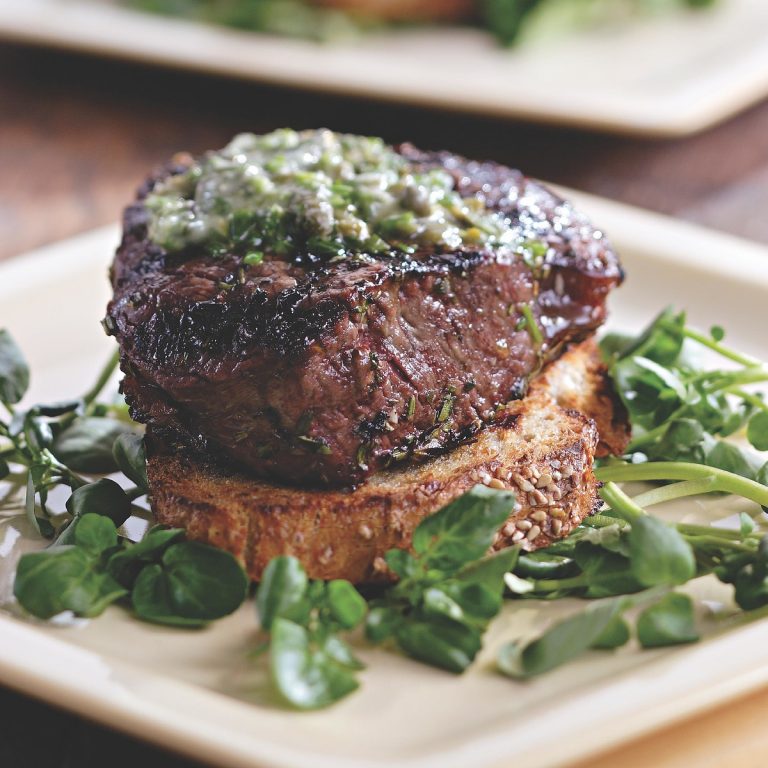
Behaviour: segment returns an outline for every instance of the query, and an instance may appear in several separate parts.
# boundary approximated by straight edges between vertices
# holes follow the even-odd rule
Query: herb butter
[[[453,189],[453,177],[443,169],[418,170],[380,139],[342,134],[326,130],[295,131],[284,128],[265,135],[239,134],[222,150],[205,154],[185,171],[159,182],[146,199],[149,238],[172,253],[195,247],[217,253],[240,252],[253,264],[260,263],[264,255],[281,256],[305,255],[317,259],[332,260],[398,251],[411,252],[423,246],[448,249],[519,244],[520,234],[502,214],[487,209],[483,201],[475,197],[463,198]]]

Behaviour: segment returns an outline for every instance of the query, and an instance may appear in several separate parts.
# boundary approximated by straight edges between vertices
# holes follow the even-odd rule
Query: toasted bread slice
[[[474,442],[426,462],[380,472],[352,491],[314,491],[275,485],[253,478],[163,440],[150,431],[147,436],[148,471],[153,509],[158,523],[185,528],[190,538],[225,548],[241,560],[256,581],[271,558],[281,554],[295,555],[314,579],[344,578],[360,584],[389,578],[383,556],[389,548],[408,548],[417,523],[478,483],[516,491],[518,504],[513,514],[497,535],[495,550],[517,543],[527,550],[538,549],[567,534],[597,507],[599,485],[592,470],[594,456],[622,452],[630,436],[625,413],[614,397],[594,340],[572,348],[533,381],[525,398],[507,404],[505,425],[484,430]]]

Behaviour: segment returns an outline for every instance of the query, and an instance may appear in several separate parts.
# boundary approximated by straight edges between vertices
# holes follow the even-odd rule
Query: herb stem
[[[146,495],[146,491],[139,487],[135,487],[130,489],[124,489],[124,491],[129,500],[133,501],[145,495]]]
[[[724,357],[747,367],[761,366],[761,361],[751,357],[734,351],[728,348],[711,338],[693,329],[686,327],[683,331],[684,336],[714,351]]]
[[[768,411],[768,403],[757,395],[746,391],[737,386],[729,387],[723,390],[724,393],[736,395],[743,400],[758,409]]]
[[[526,321],[526,329],[535,345],[540,345],[543,341],[543,336],[534,316],[530,304],[524,304],[519,307],[519,311]]]
[[[653,442],[667,431],[670,423],[681,417],[688,408],[688,404],[686,403],[673,412],[665,421],[654,428],[638,436],[633,437],[626,449],[627,453],[631,453],[644,446]]]
[[[702,494],[712,491],[717,479],[711,476],[697,480],[688,480],[652,489],[633,497],[634,503],[640,507],[646,507],[684,497]]]
[[[585,519],[583,523],[591,527],[600,528],[608,527],[614,525],[618,525],[619,528],[626,528],[628,525],[627,521],[620,518],[615,518],[607,515],[595,514]]]
[[[679,523],[675,526],[681,534],[693,536],[710,536],[716,533],[718,539],[723,540],[742,540],[743,537],[740,531],[714,526],[709,526],[686,523]]]
[[[754,553],[754,548],[730,539],[724,539],[717,536],[709,535],[699,535],[683,534],[686,540],[698,547],[705,545],[710,545],[718,552],[722,551],[724,548],[747,553]]]
[[[705,381],[708,383],[707,390],[711,392],[716,392],[722,390],[726,385],[730,388],[740,385],[762,383],[768,380],[768,369],[761,367],[749,367],[740,371],[730,372],[726,375],[719,371],[715,371],[707,372],[707,376],[700,377],[699,381]]]
[[[624,519],[631,523],[632,521],[644,516],[647,513],[639,506],[613,482],[607,481],[600,492],[600,495],[613,511],[623,516]]]
[[[116,369],[119,362],[119,349],[116,348],[105,365],[92,388],[87,391],[83,396],[83,403],[87,408],[92,405],[103,389],[106,385]]]
[[[698,480],[714,477],[716,481],[710,486],[710,491],[715,491],[736,494],[763,506],[768,506],[768,487],[754,481],[718,468],[686,462],[648,462],[639,464],[616,464],[598,468],[595,473],[598,479],[606,483],[636,481]],[[606,485],[603,489],[603,496],[605,496]]]
[[[533,582],[534,586],[534,591],[539,592],[553,592],[565,589],[571,589],[589,586],[589,581],[587,576],[583,575],[560,579],[549,579],[537,580]]]

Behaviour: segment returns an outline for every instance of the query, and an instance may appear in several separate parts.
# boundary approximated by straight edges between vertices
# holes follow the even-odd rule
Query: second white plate
[[[724,0],[708,11],[669,13],[613,28],[579,32],[541,44],[504,51],[485,32],[459,28],[414,29],[379,34],[327,45],[236,31],[128,10],[105,0],[3,0],[0,4],[0,37],[158,64],[308,88],[500,116],[577,125],[621,132],[664,136],[681,135],[703,129],[768,95],[768,4],[761,0]]]

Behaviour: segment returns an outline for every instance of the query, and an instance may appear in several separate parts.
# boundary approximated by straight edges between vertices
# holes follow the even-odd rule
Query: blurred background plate
[[[641,135],[677,136],[699,131],[736,113],[768,94],[768,3],[763,0],[722,0],[714,8],[699,12],[673,12],[614,27],[580,32],[530,43],[510,51],[499,48],[490,35],[480,30],[456,27],[414,28],[372,33],[324,44],[232,30],[134,11],[100,0],[0,0],[0,38],[294,86],[491,115],[582,126]]]

